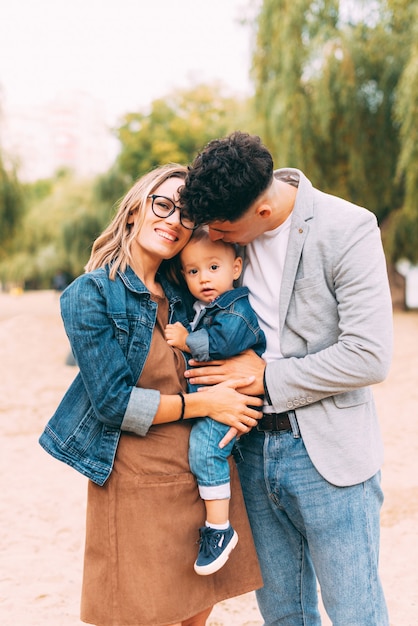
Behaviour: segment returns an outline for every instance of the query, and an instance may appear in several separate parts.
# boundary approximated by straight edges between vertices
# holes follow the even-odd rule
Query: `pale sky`
[[[0,107],[10,108],[35,104],[43,104],[60,92],[77,89],[88,92],[104,102],[109,120],[128,111],[142,110],[155,99],[176,88],[190,87],[192,83],[220,80],[235,94],[247,95],[252,92],[249,76],[252,43],[250,26],[239,24],[239,19],[255,13],[260,0],[0,0]]]

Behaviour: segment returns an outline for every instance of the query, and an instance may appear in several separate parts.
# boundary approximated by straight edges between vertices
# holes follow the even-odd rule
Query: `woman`
[[[245,433],[256,424],[261,414],[249,405],[260,406],[261,400],[237,392],[249,379],[233,381],[186,395],[185,362],[182,353],[168,345],[163,335],[167,322],[187,322],[189,312],[181,296],[165,277],[164,268],[190,239],[194,224],[176,203],[187,172],[186,167],[171,164],[152,171],[139,180],[122,200],[115,218],[94,244],[86,273],[74,281],[61,296],[61,309],[66,330],[80,371],[40,438],[40,443],[50,453],[89,477],[85,557],[82,595],[81,620],[99,626],[204,626],[214,603],[262,586],[235,468],[232,466],[233,493],[231,503],[231,517],[241,539],[229,562],[220,572],[209,577],[197,576],[193,569],[198,529],[205,519],[204,507],[188,465],[188,441],[192,418],[207,415]]]

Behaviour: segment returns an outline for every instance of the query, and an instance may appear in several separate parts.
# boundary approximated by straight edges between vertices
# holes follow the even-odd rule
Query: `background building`
[[[79,175],[85,177],[93,176],[108,169],[116,156],[117,144],[105,119],[103,107],[98,100],[87,94],[79,91],[58,94],[52,101],[43,105],[15,108],[10,112],[4,108],[0,122],[0,142],[5,155],[18,164],[18,172],[20,180],[29,181],[51,177],[59,168],[69,168]]]

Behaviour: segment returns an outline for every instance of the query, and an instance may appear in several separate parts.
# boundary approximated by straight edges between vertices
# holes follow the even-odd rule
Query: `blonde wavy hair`
[[[115,279],[118,270],[124,271],[132,261],[132,244],[141,228],[144,221],[146,203],[149,196],[163,183],[170,178],[185,179],[188,171],[186,167],[175,163],[171,163],[156,168],[140,178],[127,193],[124,198],[120,201],[116,215],[108,226],[97,238],[93,244],[90,258],[85,267],[86,272],[110,265],[110,278]],[[139,213],[133,224],[128,223],[134,211]]]

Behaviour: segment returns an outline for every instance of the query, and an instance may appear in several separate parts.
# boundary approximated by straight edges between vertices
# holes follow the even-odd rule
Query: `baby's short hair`
[[[191,238],[188,242],[208,241],[212,242],[209,233],[209,227],[206,225],[199,225],[193,232]],[[224,245],[225,247],[234,251],[235,256],[240,256],[239,251],[239,246],[236,244],[231,242],[227,242],[221,239],[217,239],[215,243],[215,240],[213,243]]]

